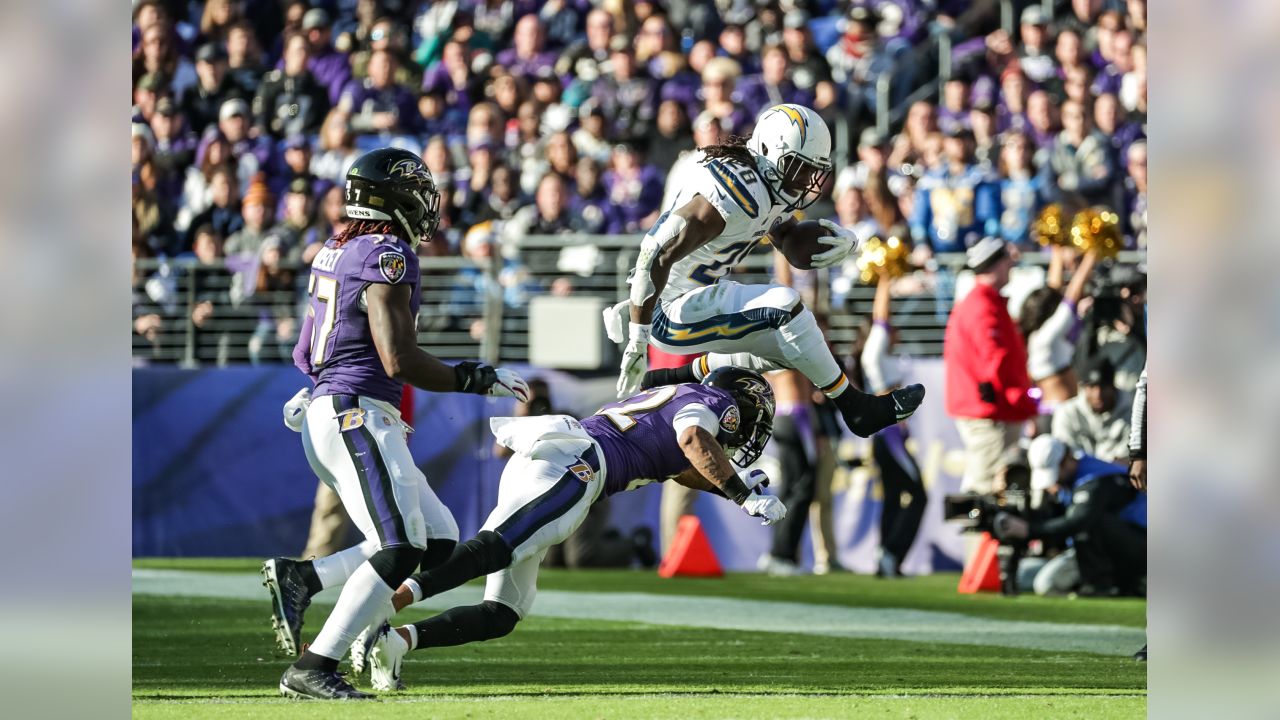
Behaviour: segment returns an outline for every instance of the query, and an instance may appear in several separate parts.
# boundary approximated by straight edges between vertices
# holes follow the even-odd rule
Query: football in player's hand
[[[791,230],[780,242],[779,248],[792,266],[801,269],[811,269],[813,256],[831,249],[828,245],[818,242],[817,238],[830,236],[833,232],[823,227],[817,220],[808,220],[797,223]]]

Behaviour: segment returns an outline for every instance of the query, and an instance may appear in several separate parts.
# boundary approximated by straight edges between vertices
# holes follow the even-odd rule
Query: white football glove
[[[647,352],[652,326],[629,323],[629,340],[623,352],[620,373],[616,388],[619,398],[629,397],[639,391],[642,379],[647,369]]]
[[[514,397],[522,402],[528,402],[530,395],[530,391],[526,381],[513,371],[505,368],[494,368],[498,380],[488,389],[486,395],[493,397]]]
[[[283,405],[283,420],[286,427],[295,432],[301,433],[306,411],[311,402],[311,388],[304,387]]]
[[[820,237],[816,240],[832,249],[812,256],[810,262],[812,268],[824,268],[841,262],[859,247],[861,242],[856,233],[828,219],[822,219],[818,221],[821,226],[831,232],[832,236]]]
[[[770,525],[784,518],[787,512],[785,505],[776,496],[768,495],[752,495],[741,504],[742,509],[750,516],[763,518],[762,525]]]
[[[740,472],[739,476],[748,489],[757,494],[763,493],[763,489],[769,487],[770,479],[764,471],[758,468]]]

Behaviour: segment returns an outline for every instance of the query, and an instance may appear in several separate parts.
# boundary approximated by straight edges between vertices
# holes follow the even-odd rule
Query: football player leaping
[[[733,465],[745,467],[759,457],[771,435],[774,406],[772,390],[757,372],[728,366],[711,372],[702,383],[661,387],[605,407],[581,422],[565,415],[522,418],[495,418],[491,423],[498,442],[515,451],[503,472],[496,506],[475,538],[461,544],[446,563],[412,577],[395,593],[396,609],[454,588],[474,578],[489,574],[482,604],[457,607],[423,621],[394,629],[384,624],[366,638],[371,648],[365,656],[375,689],[398,689],[402,657],[411,649],[449,646],[504,637],[529,613],[535,597],[538,567],[548,548],[565,540],[584,520],[591,505],[601,494],[610,495],[670,477],[684,485],[727,497],[767,525],[785,517],[785,507],[776,497],[760,494],[759,486],[768,482],[763,472],[754,470],[740,478]]]
[[[796,368],[835,402],[851,431],[864,438],[913,414],[926,394],[922,385],[909,385],[878,397],[853,389],[829,349],[814,317],[795,290],[775,284],[747,285],[720,279],[767,234],[780,249],[797,221],[791,214],[815,202],[831,169],[831,136],[824,122],[814,111],[801,105],[781,104],[762,112],[750,139],[732,138],[725,144],[704,148],[705,159],[690,175],[643,240],[632,277],[630,299],[606,311],[606,325],[614,342],[623,342],[623,320],[629,308],[629,326],[618,385],[619,396],[627,396],[639,388],[700,380],[717,367],[740,366],[762,371],[783,368]],[[831,235],[819,241],[831,248],[811,258],[812,267],[826,267],[842,261],[860,243],[854,233],[828,220],[819,221]],[[675,354],[705,353],[688,367],[647,372],[647,345]]]
[[[422,238],[431,239],[439,220],[439,195],[424,162],[411,152],[391,148],[372,151],[357,160],[347,174],[346,211],[352,222],[317,254],[311,267],[309,308],[293,358],[315,382],[314,399],[308,403],[304,392],[290,402],[294,409],[304,408],[299,429],[308,461],[318,476],[338,493],[348,514],[367,539],[364,544],[338,554],[329,571],[335,585],[345,583],[336,605],[314,642],[282,676],[279,691],[290,697],[328,699],[365,699],[373,696],[354,690],[335,670],[360,630],[379,625],[392,613],[391,600],[396,588],[421,566],[425,554],[447,557],[458,539],[458,528],[451,514],[431,490],[408,450],[405,426],[396,407],[404,382],[433,392],[466,392],[527,398],[527,385],[513,372],[474,363],[446,365],[417,346],[416,316],[420,302],[419,265],[415,250]],[[264,565],[266,583],[273,596],[273,618],[283,646],[295,652],[309,585],[319,582],[318,562],[301,564],[275,558]]]

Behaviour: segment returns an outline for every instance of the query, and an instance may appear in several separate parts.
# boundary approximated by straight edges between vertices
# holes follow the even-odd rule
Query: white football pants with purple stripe
[[[302,432],[303,445],[310,465],[319,478],[337,492],[346,511],[368,541],[376,542],[382,549],[405,544],[424,549],[428,539],[458,539],[458,527],[450,511],[438,498],[413,460],[406,441],[407,426],[401,419],[398,409],[388,403],[363,396],[331,395],[314,398],[307,411]]]
[[[481,528],[497,533],[513,547],[512,563],[504,570],[487,576],[485,599],[501,603],[513,609],[523,619],[530,611],[536,592],[536,582],[539,565],[549,548],[564,541],[585,521],[591,506],[604,488],[603,456],[597,443],[589,440],[574,448],[575,442],[558,443],[554,442],[536,444],[528,455],[518,451],[509,459],[501,477],[497,504]]]

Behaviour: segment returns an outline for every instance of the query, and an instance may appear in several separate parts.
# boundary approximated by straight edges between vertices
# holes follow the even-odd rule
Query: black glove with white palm
[[[816,238],[816,241],[831,248],[821,253],[813,255],[810,262],[812,268],[825,268],[839,263],[861,247],[862,242],[854,231],[844,227],[829,219],[820,219],[818,223],[832,234],[828,236]]]
[[[522,402],[528,402],[530,395],[527,383],[514,371],[504,368],[497,368],[479,363],[467,361],[454,366],[457,392],[484,395],[492,397],[513,397]]]

